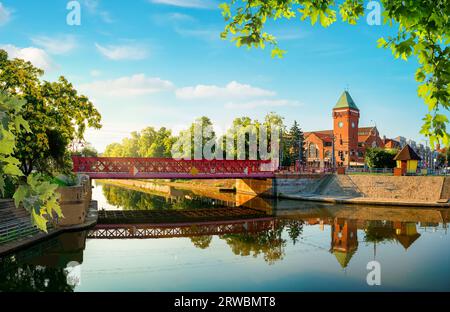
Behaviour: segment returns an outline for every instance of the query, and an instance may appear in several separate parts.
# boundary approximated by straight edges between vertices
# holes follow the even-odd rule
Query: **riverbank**
[[[358,204],[392,206],[404,206],[450,208],[450,177],[403,176],[402,177],[373,175],[361,176],[328,174],[323,176],[317,175],[313,178],[308,176],[291,178],[287,176],[271,180],[249,180],[243,179],[237,181],[237,190],[250,194],[298,200],[345,204]]]
[[[207,197],[214,197],[229,201],[233,199],[221,198],[232,192],[257,197],[282,198],[305,201],[310,201],[341,204],[362,204],[380,206],[400,206],[423,207],[450,208],[450,179],[446,177],[425,177],[363,176],[331,175],[303,175],[289,176],[285,175],[272,179],[243,179],[218,181],[202,180],[173,181],[167,180],[103,180],[104,183],[110,184],[140,191],[149,191],[167,196],[174,195],[177,189],[193,191]]]
[[[368,205],[379,206],[394,206],[411,207],[438,208],[450,208],[450,203],[430,202],[422,201],[400,200],[395,200],[391,198],[373,198],[359,197],[351,198],[334,196],[334,197],[315,195],[306,195],[286,194],[278,196],[280,198],[291,199],[296,200],[318,202],[340,204]]]
[[[215,194],[214,198],[225,200],[229,200],[229,198],[222,198],[225,194],[234,193],[236,192],[235,185],[235,180],[223,180],[218,182],[217,180],[188,180],[180,182],[181,181],[159,180],[98,180],[98,183],[102,183],[138,191],[150,192],[155,195],[159,195],[164,197],[169,196],[175,196],[179,195],[177,191],[178,190],[192,191],[199,195],[202,195],[208,198],[208,194]]]
[[[61,227],[49,227],[48,232],[49,233],[41,232],[32,225],[29,214],[22,208],[16,208],[12,200],[0,200],[0,213],[8,216],[8,218],[3,218],[0,222],[0,228],[9,228],[1,233],[4,240],[9,234],[15,237],[5,243],[0,242],[0,256],[12,253],[53,237],[66,232],[74,232],[92,228],[97,222],[98,209],[97,206],[97,201],[91,201],[89,207],[87,215],[84,223],[77,225]]]

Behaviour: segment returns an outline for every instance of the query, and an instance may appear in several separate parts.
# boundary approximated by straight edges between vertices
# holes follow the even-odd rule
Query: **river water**
[[[120,231],[112,231],[107,239],[100,239],[88,231],[64,234],[43,243],[0,259],[0,291],[349,291],[450,291],[450,237],[447,226],[450,213],[445,210],[406,208],[331,205],[285,200],[278,201],[256,198],[244,201],[233,194],[207,194],[203,192],[171,190],[169,194],[151,194],[96,182],[93,195],[100,209],[130,211],[160,211],[169,215],[185,211],[200,211],[205,219],[219,209],[235,209],[241,206],[247,213],[240,212],[224,221],[197,222],[186,217],[184,231],[177,231],[180,220],[164,223],[164,232],[159,231],[158,225],[152,225],[152,231],[141,237],[138,228],[146,228],[146,224],[134,225],[133,238],[118,238]],[[256,216],[248,217],[248,211],[255,211]],[[250,218],[250,223],[241,223]]]

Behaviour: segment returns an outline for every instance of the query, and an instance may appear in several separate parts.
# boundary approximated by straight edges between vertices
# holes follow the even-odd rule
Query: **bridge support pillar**
[[[236,192],[238,193],[251,195],[258,196],[265,196],[272,197],[276,195],[274,179],[236,179]]]

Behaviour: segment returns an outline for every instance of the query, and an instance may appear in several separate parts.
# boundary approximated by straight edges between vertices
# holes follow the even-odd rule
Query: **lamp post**
[[[282,163],[284,155],[283,150],[283,143],[284,145],[283,138],[283,132],[282,130],[280,136],[279,153],[279,161],[278,168],[279,166],[278,170],[281,170]]]
[[[335,137],[333,133],[332,138],[332,166],[333,172],[336,168],[335,155]]]
[[[303,141],[302,136],[300,136],[299,141],[299,153],[298,157],[299,155],[298,166],[298,170],[300,173],[301,169],[301,165],[303,160]]]

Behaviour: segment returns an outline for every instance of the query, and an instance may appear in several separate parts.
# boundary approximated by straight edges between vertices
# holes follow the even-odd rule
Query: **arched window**
[[[314,143],[310,143],[309,146],[309,157],[312,158],[317,158],[318,156],[318,150],[315,144]]]

